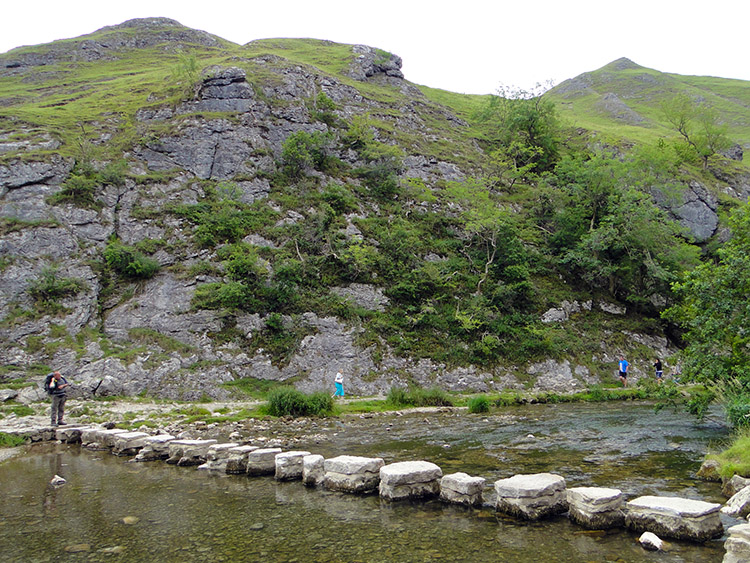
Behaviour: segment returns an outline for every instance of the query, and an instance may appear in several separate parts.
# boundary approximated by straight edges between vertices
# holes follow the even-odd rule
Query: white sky
[[[344,43],[362,43],[402,56],[405,78],[415,83],[462,93],[483,94],[496,92],[502,84],[530,89],[535,83],[558,82],[601,67],[623,56],[643,66],[677,74],[707,75],[750,80],[748,28],[750,0],[628,0],[615,2],[607,0],[426,0],[370,0],[259,0],[197,2],[190,0],[29,0],[4,4],[0,21],[0,54],[20,45],[32,45],[90,33],[102,27],[138,17],[167,17],[240,44],[269,37],[310,37]]]

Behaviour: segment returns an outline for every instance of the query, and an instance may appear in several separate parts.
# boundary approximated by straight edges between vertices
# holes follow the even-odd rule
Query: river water
[[[669,542],[665,553],[645,552],[637,543],[638,534],[624,530],[586,531],[562,517],[532,524],[501,516],[489,507],[469,509],[430,501],[388,503],[375,496],[349,495],[305,487],[298,482],[276,482],[273,478],[220,475],[160,463],[133,463],[105,452],[90,452],[75,446],[49,444],[30,447],[26,455],[0,463],[0,560],[16,562],[79,561],[111,561],[380,562],[453,561],[486,562],[720,562],[724,554],[723,539],[700,544]],[[409,413],[368,418],[349,417],[316,422],[316,438],[294,447],[329,457],[342,454],[384,457],[385,463],[424,459],[438,464],[445,474],[461,471],[486,478],[490,495],[493,481],[520,473],[553,472],[564,476],[568,486],[603,486],[620,488],[628,499],[645,494],[671,495],[723,503],[718,485],[692,478],[708,448],[727,437],[727,429],[717,421],[697,422],[683,414],[664,409],[656,414],[651,404],[619,403],[536,405],[504,409],[492,415],[470,415],[466,413]],[[46,485],[55,473],[69,481],[57,490]],[[725,528],[739,522],[725,518]]]

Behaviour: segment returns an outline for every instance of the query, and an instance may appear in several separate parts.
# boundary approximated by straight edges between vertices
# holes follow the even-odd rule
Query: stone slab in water
[[[198,467],[198,469],[220,471],[225,472],[231,449],[238,447],[240,444],[229,442],[231,443],[224,443],[211,445],[208,449],[206,456],[206,462]]]
[[[168,443],[169,458],[165,461],[170,464],[175,464],[182,466],[200,465],[206,461],[206,457],[209,447],[218,441],[212,439],[210,440],[174,440]]]
[[[169,457],[169,443],[177,439],[175,436],[168,434],[160,434],[155,436],[150,436],[144,440],[145,444],[135,457],[135,461],[152,461],[166,459]]]
[[[116,435],[112,451],[114,454],[121,455],[135,455],[140,449],[144,447],[146,443],[146,439],[151,437],[148,433],[142,432],[127,432]]]
[[[116,435],[126,433],[128,430],[120,429],[112,429],[96,428],[94,429],[82,432],[81,439],[82,445],[87,446],[98,445],[103,448],[110,448],[114,447],[114,439]]]
[[[436,464],[424,461],[405,461],[382,466],[380,472],[379,493],[382,499],[395,500],[411,498],[421,498],[439,495],[440,489],[440,480],[443,471]]]
[[[242,474],[247,473],[247,465],[248,455],[259,448],[257,446],[243,445],[232,448],[228,451],[228,456],[225,471],[230,474]]]
[[[747,486],[732,495],[721,509],[721,512],[729,516],[737,518],[743,518],[750,514],[750,487]]]
[[[370,493],[377,490],[380,482],[380,469],[384,464],[383,458],[373,458],[343,455],[324,460],[325,475],[323,481],[324,487],[331,490],[353,493]]]
[[[720,504],[675,497],[651,496],[642,496],[627,503],[625,523],[628,528],[638,531],[650,531],[662,537],[668,537],[702,542],[713,538],[720,537],[723,533],[723,526],[720,519]]]
[[[302,479],[304,457],[311,454],[307,451],[290,451],[279,453],[275,456],[275,478],[278,480],[291,480]]]
[[[282,452],[281,448],[260,448],[249,453],[247,459],[247,473],[254,476],[271,475],[275,474],[276,463],[275,462],[276,455]]]
[[[474,477],[462,472],[455,473],[443,476],[440,482],[440,496],[441,500],[452,503],[477,506],[482,504],[482,496],[486,481],[483,477]]]
[[[730,527],[727,531],[728,537],[724,544],[726,552],[722,563],[745,563],[750,561],[750,524],[740,524]]]
[[[317,486],[323,483],[325,472],[325,460],[322,455],[314,454],[303,457],[303,464],[302,481],[304,485],[311,486]]]
[[[620,527],[624,524],[624,513],[625,501],[622,492],[618,489],[595,487],[576,487],[567,489],[568,513],[570,519],[580,525],[590,529],[604,529]]]
[[[510,478],[498,480],[494,485],[497,496],[496,507],[498,511],[529,520],[536,520],[565,512],[567,508],[566,486],[564,478],[558,475],[547,473],[516,475]]]
[[[71,426],[65,426],[63,427],[58,427],[55,431],[55,439],[65,443],[80,443],[81,441],[82,432],[90,428],[91,427]]]

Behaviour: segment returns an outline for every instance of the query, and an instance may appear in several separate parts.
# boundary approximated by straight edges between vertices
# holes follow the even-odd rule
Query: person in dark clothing
[[[45,385],[52,398],[51,419],[52,426],[65,425],[64,419],[64,408],[67,397],[67,389],[70,385],[58,370],[47,375]]]
[[[655,358],[657,359],[653,365],[655,370],[655,376],[658,383],[662,382],[663,371],[663,367],[661,362],[659,358]]]

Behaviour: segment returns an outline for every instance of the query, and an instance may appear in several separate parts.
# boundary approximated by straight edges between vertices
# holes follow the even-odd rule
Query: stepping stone
[[[425,461],[408,461],[399,462],[383,466],[380,470],[380,476],[379,491],[380,497],[389,500],[396,500],[437,496],[440,492],[440,480],[442,476],[442,470],[436,464]]]
[[[745,563],[750,561],[750,524],[740,524],[730,527],[727,531],[728,537],[724,544],[726,552],[722,563]]]
[[[537,520],[565,512],[567,508],[566,486],[564,478],[558,475],[547,473],[519,475],[496,481],[494,485],[497,496],[497,510],[507,514],[529,520]]]
[[[257,446],[243,445],[229,449],[228,456],[225,472],[229,474],[243,474],[247,473],[248,454],[259,449]]]
[[[144,440],[144,447],[139,451],[134,460],[138,462],[146,461],[165,460],[169,457],[169,451],[168,447],[170,442],[176,440],[175,436],[168,434],[161,434],[154,436],[150,436]]]
[[[594,487],[577,487],[567,489],[568,515],[573,522],[589,529],[606,529],[623,526],[625,501],[622,492],[618,489]]]
[[[179,466],[190,466],[199,465],[205,462],[209,447],[218,441],[210,438],[210,440],[175,440],[168,443],[169,458],[165,461],[170,464],[176,464]]]
[[[482,493],[485,487],[486,479],[479,477],[474,477],[462,472],[455,473],[443,476],[440,482],[440,499],[446,502],[466,505],[469,506],[477,506],[482,504]]]
[[[247,473],[252,476],[275,475],[276,465],[275,459],[277,454],[282,452],[281,448],[261,448],[253,451],[248,454],[247,463]]]
[[[239,446],[237,443],[223,443],[211,445],[208,449],[206,457],[206,462],[198,467],[198,469],[226,472],[226,468],[230,453],[231,450]]]
[[[315,454],[304,456],[303,461],[302,481],[304,485],[311,486],[317,486],[322,484],[325,476],[325,468],[323,456]]]
[[[151,437],[150,434],[143,432],[124,432],[126,433],[118,434],[114,439],[114,443],[112,452],[117,455],[134,455],[138,453],[138,451],[144,447],[146,443],[146,439]]]
[[[625,523],[628,528],[639,532],[650,531],[661,537],[667,537],[702,542],[722,536],[724,531],[720,518],[720,504],[674,497],[650,496],[641,496],[627,503]]]
[[[304,457],[311,454],[307,451],[290,451],[277,454],[275,457],[275,478],[278,480],[295,480],[302,479],[303,469],[303,463]]]
[[[378,490],[380,479],[380,470],[384,465],[383,458],[372,458],[364,457],[343,455],[324,460],[325,473],[323,483],[326,489],[351,493],[371,493]]]

